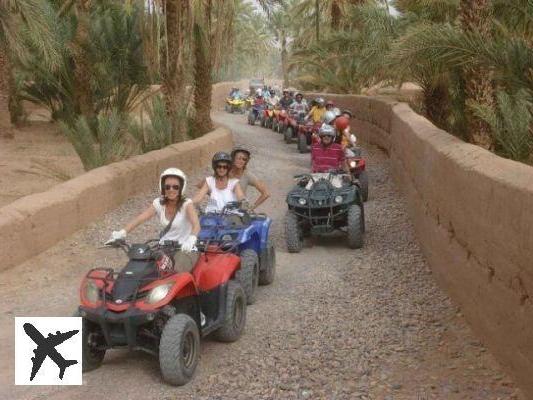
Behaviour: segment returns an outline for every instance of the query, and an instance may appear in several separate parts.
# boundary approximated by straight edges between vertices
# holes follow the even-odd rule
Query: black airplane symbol
[[[37,347],[34,351],[35,356],[31,358],[33,365],[30,378],[31,382],[39,370],[44,360],[48,356],[60,369],[59,377],[62,381],[66,367],[79,363],[75,360],[65,360],[55,348],[57,346],[73,336],[80,331],[78,329],[63,333],[57,331],[55,335],[49,334],[47,339],[30,323],[25,323],[23,327],[26,333],[37,345]]]

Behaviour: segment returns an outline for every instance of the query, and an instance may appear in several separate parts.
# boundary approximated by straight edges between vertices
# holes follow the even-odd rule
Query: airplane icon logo
[[[79,332],[78,330],[74,330],[63,333],[57,331],[55,335],[51,334],[50,333],[46,339],[31,323],[25,323],[23,326],[24,330],[29,337],[37,344],[37,348],[34,350],[35,356],[31,358],[33,365],[30,378],[30,381],[33,381],[43,362],[47,356],[51,358],[60,369],[59,375],[59,379],[63,379],[65,369],[70,366],[79,363],[75,360],[65,360],[55,348],[57,346],[70,338]]]
[[[82,322],[80,317],[15,317],[15,385],[82,385]]]

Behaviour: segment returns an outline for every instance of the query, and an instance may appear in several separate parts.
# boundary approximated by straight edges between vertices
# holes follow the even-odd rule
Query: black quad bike
[[[331,172],[326,174],[305,174],[294,176],[298,183],[288,194],[286,200],[288,208],[285,218],[285,232],[288,251],[293,253],[301,251],[303,244],[303,238],[310,235],[318,235],[327,234],[337,230],[344,232],[347,236],[349,247],[355,249],[362,247],[365,228],[363,199],[359,185],[350,175],[346,175],[342,172]]]
[[[193,377],[199,359],[200,349],[200,338],[210,334],[220,341],[229,342],[236,341],[243,331],[246,319],[246,295],[235,275],[240,267],[239,255],[222,251],[220,247],[206,245],[191,272],[178,272],[174,266],[174,255],[179,246],[172,242],[162,247],[156,239],[145,243],[128,245],[123,241],[115,241],[110,246],[124,249],[129,260],[119,273],[110,268],[94,268],[87,273],[80,286],[80,305],[75,315],[83,318],[83,370],[87,371],[100,367],[107,350],[114,348],[124,348],[144,351],[158,357],[163,380],[173,385],[183,385]]]

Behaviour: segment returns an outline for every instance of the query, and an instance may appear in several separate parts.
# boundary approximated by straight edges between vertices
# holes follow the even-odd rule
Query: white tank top
[[[192,230],[192,226],[186,214],[186,207],[193,201],[187,198],[177,213],[168,232],[159,241],[175,241],[181,244],[191,235]],[[160,198],[157,198],[152,202],[155,209],[162,228],[163,229],[167,226],[170,221],[166,218],[165,212],[166,206],[160,204]]]
[[[230,178],[227,185],[225,189],[218,189],[216,186],[216,181],[214,177],[210,176],[206,178],[206,181],[210,191],[210,197],[206,207],[205,212],[220,212],[228,202],[232,202],[236,201],[236,196],[234,192],[234,188],[239,181],[238,179]]]

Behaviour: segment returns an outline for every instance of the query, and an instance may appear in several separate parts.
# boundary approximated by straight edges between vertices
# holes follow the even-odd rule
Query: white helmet
[[[185,192],[187,183],[187,178],[183,171],[177,168],[167,168],[160,176],[159,184],[161,193],[163,196],[164,191],[164,187],[163,186],[165,178],[171,176],[177,177],[181,182],[181,186],[180,195]]]
[[[336,135],[334,128],[331,125],[323,124],[319,131],[319,135],[320,137],[325,136],[335,137]]]
[[[263,92],[262,94],[262,90],[263,89],[259,88],[255,90],[257,91],[255,92],[257,96],[262,96]]]
[[[325,112],[324,115],[323,119],[326,124],[330,124],[337,116],[334,111],[330,110],[329,110]]]

